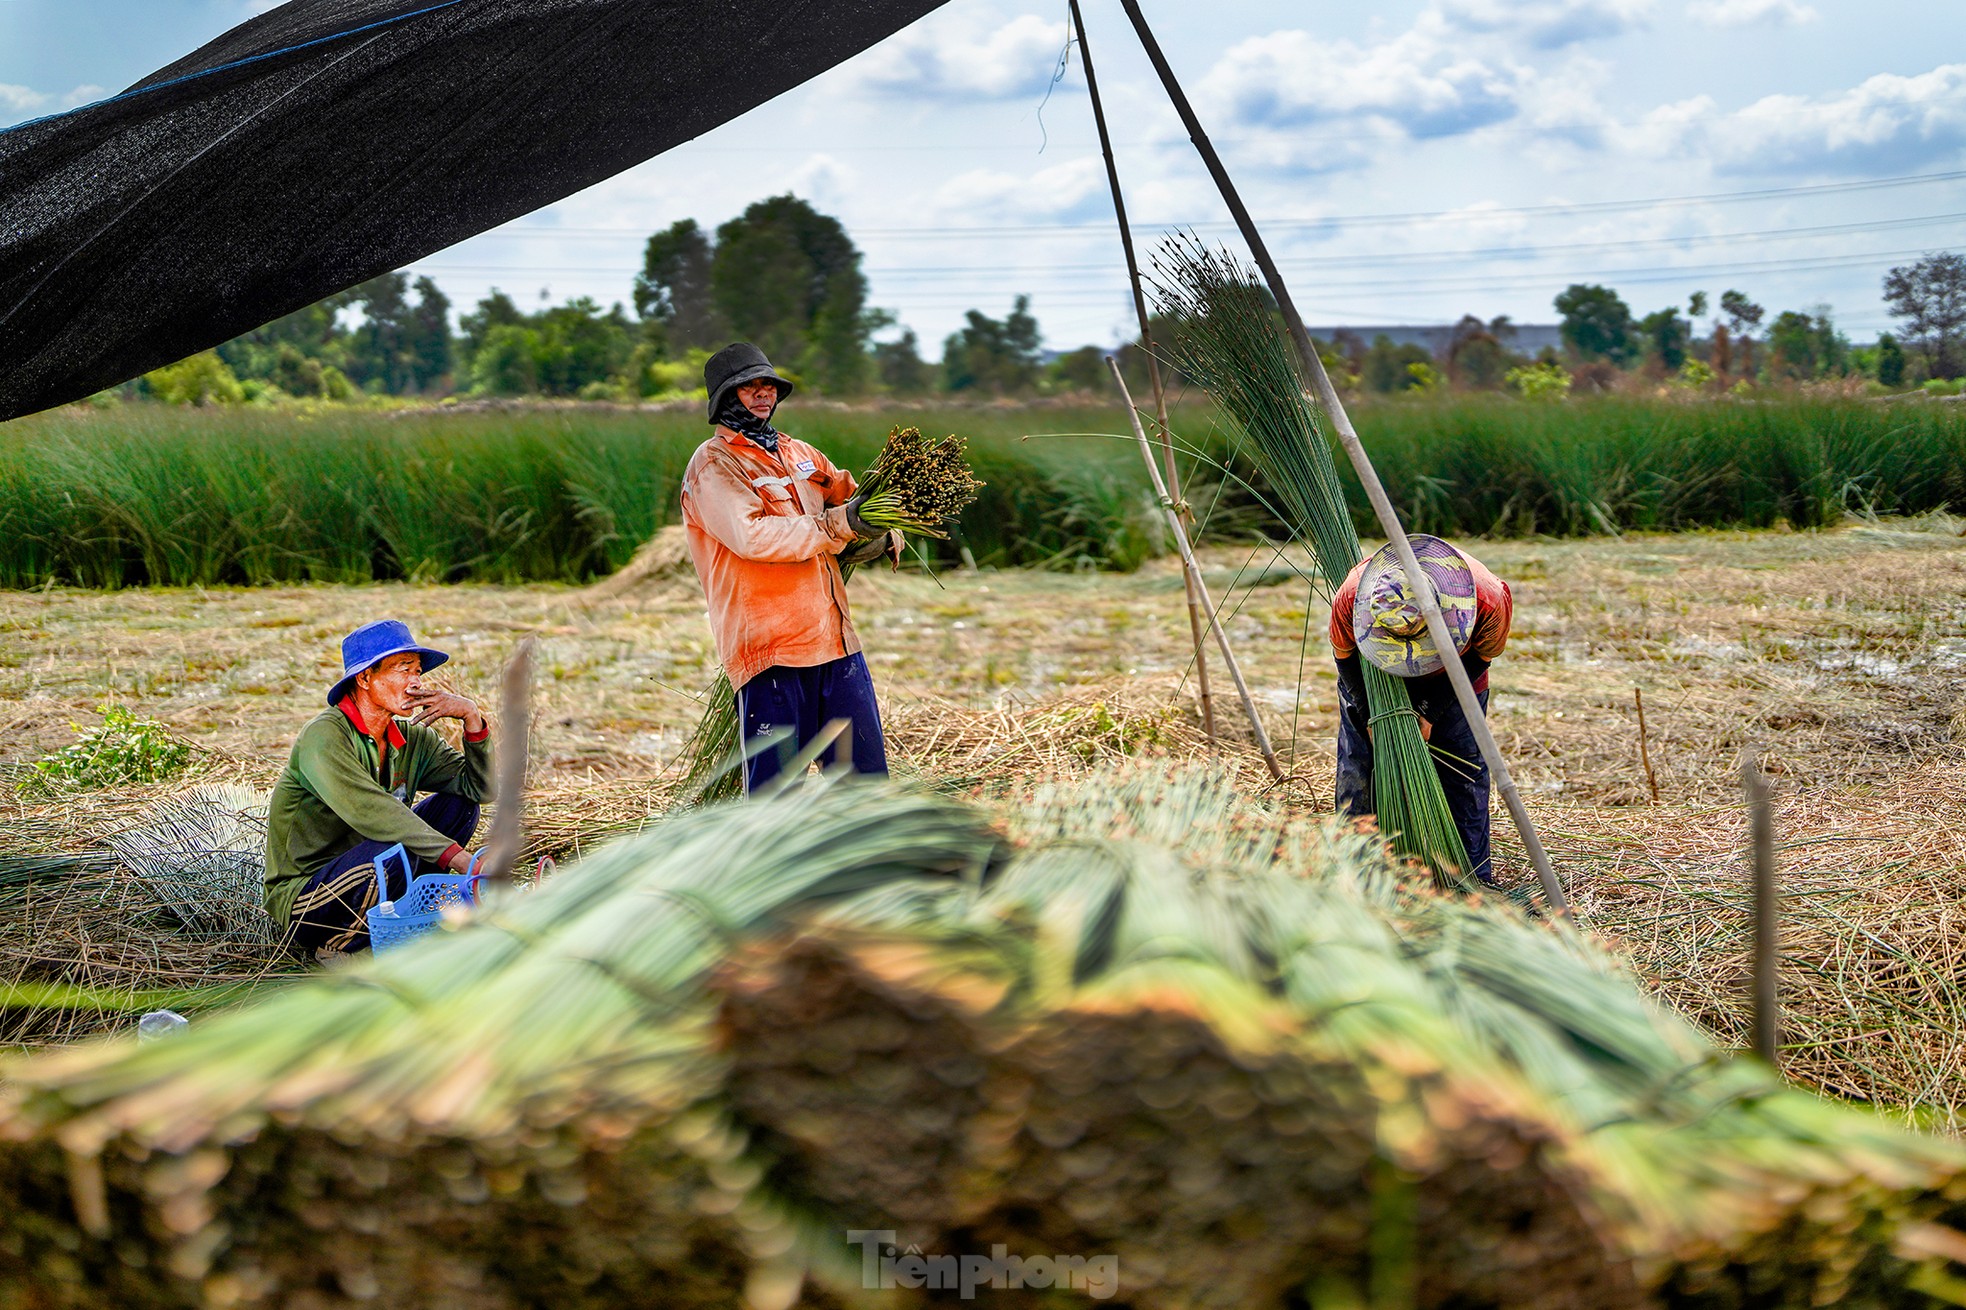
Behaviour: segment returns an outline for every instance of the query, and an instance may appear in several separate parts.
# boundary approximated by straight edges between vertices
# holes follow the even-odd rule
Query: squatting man
[[[382,620],[359,627],[342,641],[343,673],[326,694],[328,708],[303,727],[272,793],[268,821],[264,903],[275,924],[289,929],[294,946],[325,960],[370,946],[365,912],[384,898],[377,877],[377,856],[400,843],[413,860],[412,876],[441,871],[467,873],[481,805],[492,797],[490,727],[478,706],[464,695],[423,683],[421,676],[449,660],[445,653],[419,645],[402,621]],[[453,748],[430,724],[449,718],[462,721],[463,749]],[[405,893],[400,866],[389,867],[388,900]]]

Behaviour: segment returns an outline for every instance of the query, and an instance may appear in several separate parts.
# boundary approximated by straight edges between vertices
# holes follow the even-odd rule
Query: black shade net
[[[938,7],[941,0],[295,0],[231,31],[109,101],[0,132],[0,420],[74,400],[205,348],[559,199],[715,127],[832,67]]]

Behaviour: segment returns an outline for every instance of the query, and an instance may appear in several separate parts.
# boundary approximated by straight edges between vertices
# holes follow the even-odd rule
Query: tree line
[[[497,288],[452,324],[452,304],[432,279],[393,271],[296,312],[134,384],[161,399],[197,403],[287,397],[345,400],[363,396],[535,396],[630,401],[686,395],[700,387],[703,358],[731,339],[751,340],[812,393],[835,396],[944,392],[1012,396],[1105,388],[1104,350],[1094,345],[1048,359],[1029,296],[1017,295],[1001,319],[972,308],[933,360],[891,311],[871,307],[861,253],[840,221],[790,194],[761,200],[711,232],[686,218],[649,237],[627,301],[604,308],[590,297],[527,307]],[[1509,318],[1462,317],[1440,351],[1342,332],[1323,349],[1335,380],[1346,389],[1381,393],[1508,389],[1530,394],[1616,387],[1625,379],[1733,389],[1857,377],[1888,387],[1949,384],[1966,372],[1966,257],[1943,252],[1888,272],[1882,291],[1904,332],[1857,348],[1834,326],[1828,306],[1768,313],[1737,289],[1638,315],[1608,286],[1575,283],[1555,298],[1564,349],[1523,354]],[[1139,365],[1138,349],[1129,345],[1121,360]]]

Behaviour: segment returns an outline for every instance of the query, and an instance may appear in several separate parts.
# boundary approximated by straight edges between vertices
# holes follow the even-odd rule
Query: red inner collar
[[[372,735],[356,709],[351,695],[343,697],[336,706],[364,737]],[[387,726],[386,739],[391,748],[401,749],[406,745],[406,740],[392,717]]]

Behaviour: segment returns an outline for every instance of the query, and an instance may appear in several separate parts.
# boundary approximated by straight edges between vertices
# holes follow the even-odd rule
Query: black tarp
[[[0,420],[67,402],[171,362],[582,189],[708,130],[817,75],[941,5],[941,0],[291,0],[101,104],[0,132]]]

